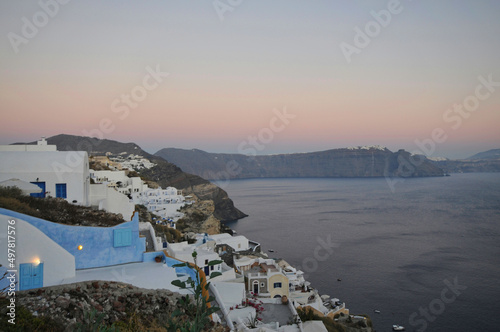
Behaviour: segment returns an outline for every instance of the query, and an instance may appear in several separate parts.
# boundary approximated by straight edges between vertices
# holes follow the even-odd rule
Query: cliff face
[[[237,209],[225,191],[201,177],[196,175],[186,173],[179,167],[156,156],[150,154],[143,150],[136,143],[123,143],[111,140],[69,135],[62,134],[48,138],[48,144],[56,144],[59,151],[70,151],[75,150],[82,151],[86,151],[90,154],[93,152],[110,152],[117,154],[124,152],[131,154],[141,155],[157,164],[157,166],[140,172],[140,175],[158,183],[161,187],[173,186],[182,190],[185,195],[192,195],[201,200],[213,200],[215,208],[213,216],[222,221],[229,221],[243,218],[247,215]]]
[[[208,179],[217,180],[252,178],[294,177],[408,177],[443,176],[443,171],[424,157],[411,157],[409,153],[403,150],[394,153],[387,149],[372,147],[371,148],[339,149],[308,153],[287,154],[251,157],[239,154],[219,154],[209,153],[199,150],[163,149],[154,154],[178,165],[187,171]]]

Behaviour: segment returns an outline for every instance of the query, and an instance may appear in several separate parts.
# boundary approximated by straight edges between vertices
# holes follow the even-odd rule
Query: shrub
[[[210,316],[220,310],[218,307],[208,307],[209,303],[216,299],[212,296],[205,297],[203,293],[209,289],[210,282],[205,282],[206,280],[200,279],[199,268],[188,263],[174,264],[173,268],[180,267],[187,267],[195,271],[196,281],[190,277],[185,281],[177,280],[171,281],[172,285],[188,290],[192,293],[192,297],[188,296],[183,296],[179,301],[182,310],[175,310],[170,321],[167,326],[168,331],[175,331],[179,330],[182,331],[199,332],[204,330],[211,323]],[[181,321],[177,318],[183,314],[188,316],[190,319],[186,321]],[[212,266],[220,263],[223,261],[210,261],[207,266]],[[213,272],[210,277],[221,275],[221,272]],[[195,262],[197,254],[195,250],[192,255]]]
[[[3,197],[8,197],[17,198],[23,196],[22,191],[22,190],[16,187],[0,187],[0,196]]]
[[[23,195],[20,189],[13,187],[0,187],[0,207],[35,217],[40,218],[54,222],[71,225],[77,224],[87,226],[87,225],[98,226],[114,226],[124,222],[121,215],[95,210],[89,207],[80,206],[72,204],[61,198],[51,198],[53,197],[40,198]]]
[[[65,330],[65,326],[64,326],[47,316],[33,316],[29,310],[22,306],[16,306],[16,310],[15,325],[8,323],[6,313],[7,306],[9,302],[9,298],[0,298],[0,314],[2,315],[2,319],[0,319],[0,331],[40,331],[61,332]]]
[[[11,197],[4,197],[0,196],[0,207],[18,212],[36,217],[41,217],[41,214],[37,210],[32,208],[28,203],[22,202],[17,198]]]

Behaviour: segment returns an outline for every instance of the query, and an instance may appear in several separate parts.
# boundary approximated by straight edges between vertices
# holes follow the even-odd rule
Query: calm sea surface
[[[322,293],[341,299],[354,314],[370,314],[377,331],[390,331],[393,324],[405,325],[407,331],[500,331],[500,173],[481,173],[477,174],[454,174],[450,177],[409,179],[395,185],[395,192],[391,191],[385,179],[268,179],[234,180],[228,183],[218,183],[226,189],[238,208],[250,216],[227,224],[239,233],[261,243],[265,252],[272,249],[271,257],[282,258],[306,272],[308,281]]]

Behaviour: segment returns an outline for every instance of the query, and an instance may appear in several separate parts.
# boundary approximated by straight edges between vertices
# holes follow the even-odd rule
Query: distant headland
[[[290,178],[313,177],[361,178],[372,177],[420,177],[443,176],[444,171],[424,156],[415,156],[404,150],[393,152],[383,146],[362,146],[358,147],[335,149],[317,152],[250,156],[239,154],[210,153],[196,149],[188,150],[173,148],[165,148],[154,154],[182,168],[185,172],[197,175],[210,180],[245,179],[252,178]]]

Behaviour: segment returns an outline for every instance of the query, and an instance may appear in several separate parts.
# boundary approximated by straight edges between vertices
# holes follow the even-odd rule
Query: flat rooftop
[[[113,281],[127,283],[137,287],[148,289],[166,289],[183,294],[189,293],[189,291],[180,289],[170,283],[174,280],[186,278],[177,276],[175,269],[167,266],[166,264],[153,262],[141,262],[139,263],[132,263],[92,269],[77,270],[75,277],[62,280],[64,281],[60,284],[66,284],[85,281],[99,280],[108,281]]]

